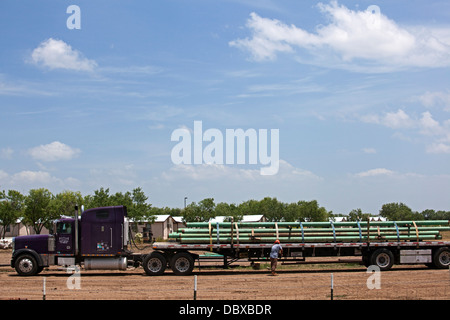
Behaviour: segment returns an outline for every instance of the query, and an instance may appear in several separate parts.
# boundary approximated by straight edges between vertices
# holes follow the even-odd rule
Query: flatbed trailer
[[[128,266],[143,266],[147,275],[161,275],[169,266],[177,275],[188,275],[193,271],[195,260],[199,260],[207,253],[221,256],[226,267],[238,260],[246,259],[251,262],[268,260],[273,243],[263,236],[257,234],[263,231],[261,228],[250,231],[251,238],[243,236],[246,224],[242,224],[238,237],[238,224],[233,224],[230,238],[226,229],[221,228],[224,233],[219,233],[220,224],[216,224],[215,233],[210,222],[207,226],[207,236],[200,235],[200,239],[193,238],[181,239],[186,242],[171,241],[154,243],[148,253],[132,253],[131,248],[131,238],[126,206],[114,206],[89,209],[83,212],[79,219],[76,206],[74,218],[62,218],[54,221],[54,234],[21,236],[14,238],[11,265],[21,276],[33,276],[50,266],[83,266],[85,270],[127,270]],[[308,224],[299,222],[300,229],[289,229],[287,238],[276,222],[276,238],[280,237],[284,255],[279,260],[283,262],[301,262],[310,257],[342,257],[355,256],[360,257],[366,266],[375,265],[381,270],[389,270],[393,264],[425,264],[431,267],[442,268],[450,268],[450,241],[438,241],[432,234],[433,240],[423,240],[427,235],[421,235],[419,226],[413,221],[414,229],[409,230],[414,236],[414,240],[402,241],[401,227],[397,225],[410,225],[410,223],[395,223],[394,241],[389,240],[393,235],[378,233],[369,237],[369,226],[366,235],[362,233],[362,222],[358,224],[356,239],[360,241],[341,241],[344,228],[338,229],[332,224],[332,241],[313,242],[307,234],[310,230],[302,227]],[[301,232],[301,237],[295,243],[294,231]],[[442,221],[446,226],[443,230],[449,230],[449,221]],[[381,237],[383,241],[372,240],[372,236],[377,238]],[[314,229],[312,234],[318,233],[320,229]],[[319,222],[320,225],[328,224]],[[427,222],[433,224],[438,222]]]
[[[322,243],[282,243],[283,255],[278,261],[285,262],[302,262],[311,257],[361,257],[362,263],[366,266],[374,265],[382,271],[388,270],[395,264],[424,264],[430,267],[439,268],[450,268],[450,241],[394,241],[386,242],[344,242]],[[173,242],[157,242],[152,245],[154,251],[143,259],[143,265],[145,272],[149,275],[162,275],[168,265],[177,275],[187,275],[192,272],[196,260],[200,259],[200,252],[209,252],[223,256],[223,266],[226,267],[235,261],[246,259],[250,262],[267,261],[273,244],[269,243],[241,244],[185,244]]]

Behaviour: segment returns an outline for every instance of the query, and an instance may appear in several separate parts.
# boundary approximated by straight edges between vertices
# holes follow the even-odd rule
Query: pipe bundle
[[[181,243],[217,244],[271,243],[278,239],[283,243],[308,243],[331,242],[357,242],[380,241],[419,241],[441,239],[440,231],[450,230],[449,220],[425,220],[421,221],[369,221],[347,222],[231,222],[188,222],[186,228],[180,228],[177,233],[168,234],[170,239]]]

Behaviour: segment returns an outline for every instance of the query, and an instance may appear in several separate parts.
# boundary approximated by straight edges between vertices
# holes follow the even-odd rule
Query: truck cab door
[[[69,221],[59,221],[56,226],[56,253],[61,254],[74,254],[74,224]]]

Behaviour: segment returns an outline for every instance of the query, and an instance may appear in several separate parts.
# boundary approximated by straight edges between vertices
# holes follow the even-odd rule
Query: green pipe
[[[280,242],[300,243],[305,242],[335,242],[335,238],[331,236],[332,237],[310,237],[302,239],[301,237],[279,237]],[[401,235],[398,237],[393,235],[391,236],[385,236],[380,239],[377,237],[370,237],[370,241],[386,241],[391,240],[395,241],[399,239],[399,240],[403,241],[412,240],[417,240],[416,236]],[[261,237],[256,239],[247,237],[239,238],[239,243],[273,243],[276,239],[272,237]],[[367,237],[363,236],[362,238],[350,236],[336,236],[336,242],[363,242],[367,241]],[[182,239],[180,243],[210,243],[210,239],[200,238],[191,238],[187,239]],[[217,243],[217,238],[213,239],[212,244],[226,244],[231,242],[231,237],[221,237]],[[419,240],[427,240],[436,239],[436,236],[432,235],[419,236]],[[236,243],[236,239],[233,239],[234,243]]]
[[[171,233],[168,238],[180,238],[184,239],[193,238],[202,238],[209,239],[210,237],[209,235],[201,234],[191,234]],[[254,234],[248,233],[239,234],[240,237],[248,237],[252,236],[259,237],[276,237],[276,234],[257,233],[255,232]],[[314,236],[318,237],[323,236],[333,236],[333,232],[328,232],[324,233],[313,233],[305,234],[304,237],[309,237]],[[359,232],[340,232],[336,231],[336,236],[359,236]],[[297,232],[295,233],[279,233],[279,237],[300,237],[303,235]],[[428,231],[423,231],[419,232],[419,235],[439,235],[440,232],[436,230],[430,230]],[[390,232],[385,232],[379,234],[382,236],[391,235],[395,235],[397,234],[395,230],[391,230]],[[415,233],[402,231],[398,233],[401,235],[410,235],[414,237]],[[219,235],[222,237],[231,237],[231,233],[220,233]],[[211,238],[217,238],[217,234],[212,234]],[[377,236],[377,233],[373,233],[372,236]],[[236,234],[234,232],[233,236],[236,238]],[[365,232],[364,235],[368,235]]]
[[[278,227],[296,227],[300,228],[300,222],[237,222],[239,228],[251,227],[269,227],[274,228],[276,223]],[[370,221],[369,224],[371,226],[395,226],[396,223],[398,227],[399,226],[406,226],[408,225],[413,226],[413,221]],[[415,222],[417,226],[434,225],[450,225],[450,220],[420,220]],[[331,227],[332,223],[330,222],[301,222],[303,227]],[[200,222],[187,222],[186,225],[188,227],[204,227],[208,228],[210,224],[212,227],[216,227],[218,223]],[[334,227],[349,226],[358,227],[358,222],[333,222]],[[231,222],[218,222],[219,228],[231,228]],[[367,227],[368,221],[360,221],[360,227]]]
[[[239,240],[248,239],[260,239],[270,241],[274,241],[277,239],[289,239],[293,240],[298,239],[302,239],[301,235],[290,236],[282,235],[278,237],[272,236],[257,236],[243,235],[239,236]],[[186,240],[203,241],[201,240],[217,242],[217,236],[210,237],[186,236],[180,236],[179,234],[175,234],[171,233],[173,234],[169,234],[169,238],[175,239],[179,239],[182,241]],[[314,236],[304,236],[303,239],[324,240],[334,240],[335,237],[331,234],[326,235]],[[388,234],[380,234],[380,237],[376,234],[370,235],[370,238],[377,238],[379,237],[388,239],[390,238],[397,239],[397,234],[393,233]],[[353,234],[341,235],[337,234],[336,239],[344,240],[348,238],[354,238],[360,239],[359,234]],[[424,237],[433,237],[435,238],[439,236],[439,232],[428,232],[430,233],[419,234],[419,238]],[[416,234],[399,234],[399,239],[405,238],[417,239]],[[219,241],[231,241],[231,235],[219,235]],[[362,234],[361,237],[362,239],[367,238],[367,234]],[[237,237],[234,234],[233,239],[237,241]]]
[[[261,233],[276,233],[276,229],[270,228],[246,228],[244,229],[239,229],[239,234],[246,233],[256,232]],[[184,234],[193,233],[200,234],[202,233],[209,234],[209,229],[199,228],[181,228],[177,231]],[[441,231],[445,231],[450,230],[450,226],[441,226],[437,227],[429,226],[424,226],[422,227],[417,227],[418,231],[437,230]],[[306,233],[313,232],[325,232],[332,231],[332,227],[328,228],[305,228],[302,230]],[[297,232],[301,232],[301,228],[295,228],[289,229],[285,228],[277,229],[279,233]],[[358,226],[353,228],[335,228],[336,232],[359,231]],[[398,227],[399,231],[406,231],[411,230],[415,231],[415,226],[409,227]],[[380,227],[379,230],[384,231],[396,230],[395,227]],[[219,232],[231,233],[231,228],[220,228]],[[378,231],[378,227],[370,227],[369,230],[374,232]],[[361,227],[361,231],[367,231],[367,227]],[[233,229],[234,234],[237,230]],[[213,231],[216,232],[216,229],[212,229]]]

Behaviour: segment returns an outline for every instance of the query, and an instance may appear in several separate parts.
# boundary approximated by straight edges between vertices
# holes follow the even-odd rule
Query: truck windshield
[[[60,234],[71,234],[72,232],[72,224],[67,222],[61,222],[57,224],[57,233]]]

